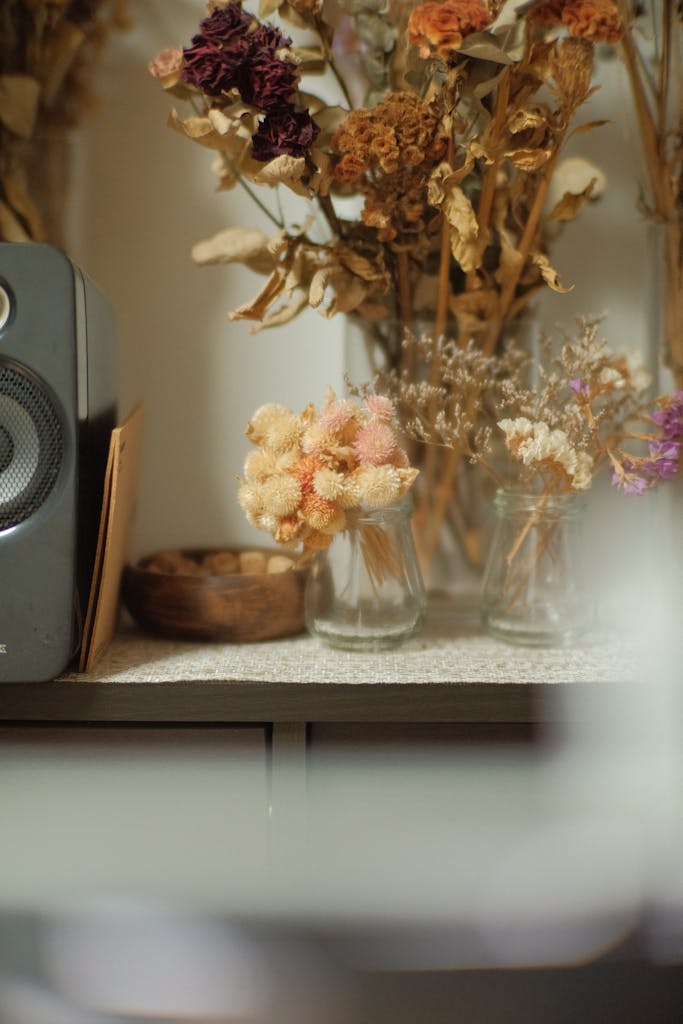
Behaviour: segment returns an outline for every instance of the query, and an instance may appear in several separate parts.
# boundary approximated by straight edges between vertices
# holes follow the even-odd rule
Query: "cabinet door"
[[[2,831],[2,870],[0,874],[0,907],[27,906],[42,909],[56,901],[128,898],[187,900],[210,905],[242,906],[257,895],[267,867],[269,790],[265,730],[261,727],[115,727],[50,725],[0,728],[0,820]]]

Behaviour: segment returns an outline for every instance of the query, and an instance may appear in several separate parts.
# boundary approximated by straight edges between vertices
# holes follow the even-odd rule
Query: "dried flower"
[[[419,47],[420,57],[427,58],[433,53],[447,61],[453,58],[466,36],[474,32],[481,31],[489,26],[493,19],[485,3],[480,0],[446,0],[442,3],[429,0],[412,10],[408,22],[408,40],[410,44]]]
[[[235,228],[194,249],[197,263],[241,262],[267,277],[255,296],[232,311],[231,318],[252,320],[254,331],[288,322],[309,306],[327,318],[345,312],[374,327],[378,361],[400,376],[416,415],[423,438],[448,437],[448,452],[431,452],[418,496],[434,540],[448,512],[447,494],[463,460],[478,459],[499,431],[490,411],[489,394],[499,388],[505,333],[541,287],[566,291],[548,256],[551,240],[600,190],[592,173],[577,193],[558,180],[558,192],[546,203],[579,107],[591,96],[595,42],[614,41],[620,31],[611,0],[515,5],[497,0],[448,0],[418,4],[345,0],[333,19],[319,0],[273,0],[260,7],[307,30],[306,46],[295,46],[275,25],[244,12],[240,0],[213,3],[185,55],[184,72],[195,108],[191,117],[172,116],[172,127],[220,154],[216,164],[221,189],[244,184],[250,192],[286,187],[311,204],[316,213],[288,225],[285,203],[258,201],[275,226],[271,239]],[[390,413],[367,407],[338,433],[333,421],[307,420],[296,442],[302,455],[327,462],[315,470],[341,472],[346,482],[337,498],[318,495],[347,508],[359,501],[355,468],[407,470],[407,456],[398,446],[392,454],[381,424],[391,425]],[[428,321],[433,331],[431,349],[407,351],[385,325]],[[589,379],[578,369],[563,378],[570,427],[584,421],[585,407],[567,401],[567,379]],[[308,76],[322,72],[339,93],[334,99],[309,91]],[[565,483],[584,483],[585,458],[564,463]],[[308,527],[297,517],[281,528],[291,539],[303,539]],[[470,373],[465,391],[451,385],[455,370]],[[459,355],[437,351],[441,337],[449,338]],[[348,198],[360,199],[361,214],[349,217]],[[532,414],[552,431],[566,426]],[[293,439],[282,433],[280,453]],[[365,433],[368,415],[377,423]]]
[[[270,531],[279,544],[303,543],[304,551],[319,550],[329,544],[333,535],[347,526],[347,513],[362,506],[379,507],[393,502],[410,488],[417,474],[408,464],[407,456],[400,447],[387,418],[393,407],[391,401],[377,395],[369,396],[364,407],[350,400],[340,400],[330,391],[321,410],[309,406],[298,416],[286,406],[270,403],[257,409],[245,432],[257,448],[245,458],[244,477],[238,488],[238,501],[252,525]]]
[[[611,0],[570,0],[562,6],[562,22],[569,30],[572,35],[594,42],[601,42],[613,44],[619,42],[623,36],[624,30],[622,19],[617,5]]]
[[[307,110],[297,110],[292,107],[283,106],[274,110],[261,122],[252,142],[252,155],[257,161],[266,162],[283,155],[304,156],[311,148],[320,130]]]

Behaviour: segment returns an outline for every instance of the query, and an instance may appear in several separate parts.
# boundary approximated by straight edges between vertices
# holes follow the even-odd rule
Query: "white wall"
[[[100,63],[95,83],[100,105],[84,122],[74,144],[75,174],[71,203],[70,253],[101,285],[118,312],[121,412],[125,415],[137,400],[145,400],[146,425],[134,555],[162,547],[262,542],[268,538],[248,527],[235,500],[236,482],[248,445],[242,433],[252,411],[264,401],[282,401],[296,408],[322,400],[325,386],[342,387],[344,322],[309,313],[288,326],[252,337],[246,324],[229,322],[227,311],[254,293],[263,279],[240,267],[196,268],[189,257],[193,243],[230,224],[267,226],[241,192],[215,193],[210,152],[188,142],[165,125],[171,102],[147,71],[147,63],[163,46],[187,43],[205,10],[203,0],[138,0],[131,4],[134,29],[112,37]],[[585,119],[614,118],[615,124],[580,137],[580,148],[605,168],[610,182],[605,197],[568,228],[552,254],[563,279],[576,287],[567,297],[547,296],[541,306],[544,324],[569,323],[576,313],[610,313],[604,330],[614,345],[646,346],[645,232],[636,212],[635,151],[622,118],[627,98],[615,63],[602,71],[606,84],[585,109]]]

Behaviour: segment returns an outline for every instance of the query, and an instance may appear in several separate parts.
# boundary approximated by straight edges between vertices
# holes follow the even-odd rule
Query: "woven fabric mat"
[[[307,635],[254,644],[200,643],[168,640],[133,631],[119,634],[92,673],[63,676],[64,680],[114,682],[237,682],[349,684],[552,683],[617,682],[633,678],[634,656],[619,640],[595,636],[587,638],[580,646],[564,649],[534,649],[510,646],[483,635],[472,627],[447,628],[445,623],[428,623],[421,635],[392,650],[372,653],[332,650]]]

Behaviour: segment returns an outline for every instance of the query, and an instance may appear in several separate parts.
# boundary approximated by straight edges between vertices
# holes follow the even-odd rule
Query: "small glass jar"
[[[418,632],[424,621],[426,598],[410,522],[412,503],[408,496],[400,501],[384,508],[348,511],[346,528],[335,535],[330,546],[317,554],[310,569],[305,592],[305,620],[310,633],[333,647],[354,650],[382,650],[399,644]]]
[[[494,501],[497,519],[483,582],[482,597],[482,616],[485,627],[491,634],[510,643],[535,646],[569,646],[585,632],[593,616],[586,581],[586,562],[582,531],[582,514],[586,501],[581,494],[530,494],[499,490]]]

